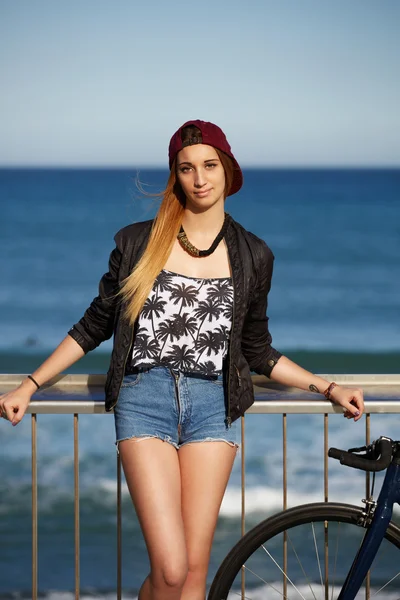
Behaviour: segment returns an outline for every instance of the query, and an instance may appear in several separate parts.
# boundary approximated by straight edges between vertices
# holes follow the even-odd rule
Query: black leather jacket
[[[251,371],[268,376],[281,355],[272,347],[266,314],[268,293],[271,285],[274,256],[265,243],[228,216],[230,223],[225,236],[232,273],[234,296],[232,327],[228,353],[225,359],[223,371],[228,425],[244,413],[254,401]],[[114,334],[114,343],[105,388],[106,395],[105,406],[108,412],[116,405],[135,331],[123,317],[122,302],[115,296],[120,284],[129,274],[145,250],[153,221],[146,221],[126,226],[115,235],[116,246],[109,258],[109,270],[102,278],[99,285],[99,295],[94,299],[82,318],[68,333],[87,353]]]

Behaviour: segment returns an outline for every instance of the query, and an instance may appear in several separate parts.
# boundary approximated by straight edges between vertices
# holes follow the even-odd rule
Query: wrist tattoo
[[[316,393],[319,393],[319,391],[317,387],[315,385],[311,384],[309,387],[309,390]]]

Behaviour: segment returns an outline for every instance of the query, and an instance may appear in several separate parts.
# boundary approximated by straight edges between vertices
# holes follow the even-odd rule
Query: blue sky
[[[0,0],[0,165],[94,165],[127,166],[166,165],[168,141],[173,132],[187,119],[199,118],[216,122],[223,128],[240,163],[245,166],[309,165],[400,165],[400,2],[396,0],[240,0],[214,0],[210,2],[146,0],[71,0],[62,3],[51,0]]]

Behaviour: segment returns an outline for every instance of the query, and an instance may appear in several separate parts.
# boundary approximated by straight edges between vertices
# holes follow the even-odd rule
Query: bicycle
[[[332,502],[305,504],[281,512],[264,520],[246,534],[231,550],[219,567],[209,591],[208,600],[223,600],[240,597],[244,600],[254,600],[282,598],[286,599],[299,598],[317,600],[353,600],[360,591],[359,597],[400,600],[400,527],[391,521],[394,503],[400,503],[400,442],[381,437],[370,445],[345,451],[331,448],[327,455],[339,460],[341,464],[374,473],[371,496],[362,501],[366,507]],[[377,502],[372,498],[376,471],[387,470]],[[242,572],[245,576],[246,591],[242,583]]]

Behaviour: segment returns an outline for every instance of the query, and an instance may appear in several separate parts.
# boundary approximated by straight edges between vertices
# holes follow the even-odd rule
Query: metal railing
[[[80,599],[80,533],[79,510],[79,414],[104,414],[104,375],[59,375],[43,386],[33,398],[27,412],[31,414],[32,478],[32,600],[38,600],[38,558],[37,445],[37,414],[72,414],[74,433],[74,513],[75,547],[75,599]],[[328,423],[331,415],[342,414],[342,409],[327,402],[311,393],[292,388],[285,387],[259,376],[252,376],[256,401],[246,414],[282,414],[283,457],[282,466],[283,481],[282,498],[283,509],[287,509],[287,415],[292,414],[323,414],[324,431],[324,500],[328,501],[328,466],[327,461],[328,439]],[[350,375],[328,374],[321,377],[342,384],[363,388],[366,405],[365,430],[366,443],[370,442],[371,414],[400,414],[400,375]],[[121,491],[122,482],[120,458],[117,454],[117,600],[122,598],[122,550]],[[241,530],[243,535],[245,530],[245,460],[246,448],[245,427],[246,417],[241,420],[242,447],[241,456]],[[0,394],[5,393],[19,384],[25,375],[0,375]],[[370,483],[368,473],[366,479],[366,493],[368,498]]]

